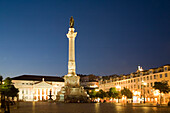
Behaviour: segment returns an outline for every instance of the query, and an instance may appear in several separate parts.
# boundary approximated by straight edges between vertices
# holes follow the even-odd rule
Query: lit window
[[[165,75],[166,78],[168,76],[166,72]]]
[[[26,90],[26,94],[28,94],[28,90]]]
[[[160,78],[162,78],[162,74],[160,74]]]

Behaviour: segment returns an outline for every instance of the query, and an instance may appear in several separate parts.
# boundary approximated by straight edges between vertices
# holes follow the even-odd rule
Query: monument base
[[[87,94],[83,87],[79,85],[79,79],[80,77],[76,75],[70,76],[65,75],[64,80],[65,78],[65,86],[61,88],[61,91],[59,92],[57,98],[58,96],[57,100],[61,102],[69,102],[67,103],[76,102],[87,102],[88,100]]]

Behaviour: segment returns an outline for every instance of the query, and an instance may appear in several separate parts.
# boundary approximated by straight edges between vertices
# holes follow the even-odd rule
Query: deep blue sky
[[[69,26],[69,18],[73,15],[75,22],[75,28],[78,33],[76,40],[76,55],[77,73],[82,74],[108,75],[115,74],[127,74],[136,71],[138,65],[141,65],[145,69],[157,67],[170,63],[170,1],[168,0],[111,0],[65,0],[11,0],[13,1],[5,0],[0,0],[0,74],[5,77],[9,76],[11,77],[23,74],[59,75],[60,76],[67,74],[68,48],[68,40],[66,36]]]

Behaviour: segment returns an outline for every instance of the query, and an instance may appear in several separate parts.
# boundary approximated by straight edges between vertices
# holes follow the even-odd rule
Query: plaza
[[[33,1],[27,0],[5,1],[0,1],[0,49],[1,53],[0,58],[0,113],[170,113],[170,52],[168,52],[170,48],[170,1],[156,1],[152,0],[132,1],[124,1],[114,0],[106,1],[102,0],[70,1],[44,0]]]
[[[11,113],[115,113],[113,112],[120,113],[157,113],[169,113],[170,111],[170,107],[167,106],[157,107],[154,105],[150,104],[144,105],[134,104],[130,104],[124,105],[120,103],[57,103],[39,102],[20,102],[18,105],[18,107],[14,106],[11,109]]]

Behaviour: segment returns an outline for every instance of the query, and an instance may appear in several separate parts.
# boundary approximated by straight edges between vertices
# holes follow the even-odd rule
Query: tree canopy
[[[12,83],[12,82],[11,78],[7,77],[4,81],[4,84],[1,84],[1,85],[0,89],[1,87],[0,91],[3,92],[4,95],[8,97],[14,97],[18,95],[16,94],[20,91],[16,88],[15,87]]]
[[[121,90],[121,94],[126,96],[128,98],[132,98],[133,93],[127,88],[123,87],[125,88]]]
[[[161,93],[169,93],[170,91],[170,89],[167,82],[155,82],[154,86],[153,87],[154,89],[158,89],[160,92]]]
[[[108,93],[109,97],[116,98],[117,98],[118,94],[118,92],[115,87],[113,87],[109,89]]]

